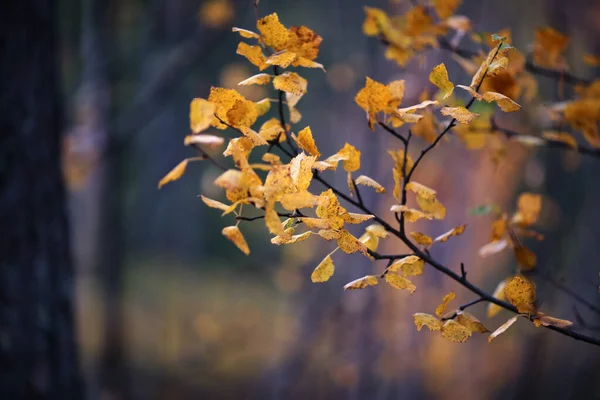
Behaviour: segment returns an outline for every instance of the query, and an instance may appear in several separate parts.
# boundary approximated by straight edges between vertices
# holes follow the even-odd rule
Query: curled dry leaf
[[[462,343],[467,341],[471,337],[472,333],[467,327],[461,324],[454,320],[450,319],[450,320],[445,321],[441,328],[442,334],[443,337],[457,343]]]
[[[184,138],[184,145],[201,145],[205,146],[209,148],[217,148],[221,146],[224,142],[223,138],[218,136],[205,134],[199,134],[197,135],[189,135]]]
[[[370,187],[374,188],[377,193],[385,193],[386,189],[380,184],[373,179],[369,177],[364,175],[360,175],[355,181],[356,184]]]
[[[252,31],[240,28],[234,27],[233,26],[232,31],[232,32],[236,32],[240,34],[243,38],[252,39],[259,39],[260,35]]]
[[[255,75],[254,75],[238,83],[238,85],[242,86],[246,86],[255,84],[260,85],[264,85],[270,82],[271,78],[271,75],[264,73],[260,73]]]
[[[442,322],[436,317],[430,314],[422,313],[413,313],[414,321],[418,331],[420,331],[424,325],[430,330],[433,331],[440,331],[442,327]]]
[[[424,218],[430,220],[434,219],[434,215],[423,212],[419,210],[409,208],[403,205],[393,205],[390,210],[394,212],[399,212],[403,213],[405,218],[407,222],[415,222],[419,220]]]
[[[517,316],[512,317],[492,333],[488,336],[488,342],[490,343],[497,337],[502,334],[510,327],[516,322],[520,315],[515,315]]]
[[[288,237],[287,235],[278,235],[274,237],[271,239],[271,243],[276,245],[291,244],[298,243],[303,241],[307,239],[314,232],[310,231],[308,231],[301,234],[293,235]]]
[[[196,98],[191,101],[190,107],[190,127],[193,133],[199,133],[208,128],[213,120],[216,108],[215,104],[204,99]]]
[[[454,292],[450,292],[446,295],[445,295],[443,299],[441,304],[436,308],[435,312],[437,316],[441,318],[446,312],[447,307],[450,302],[455,299],[456,296]]]
[[[299,132],[297,138],[295,136],[294,138],[301,149],[305,151],[311,155],[315,156],[318,158],[320,155],[312,134],[311,127],[307,126]]]
[[[562,328],[566,328],[572,325],[573,322],[566,320],[553,317],[545,315],[542,313],[538,313],[537,317],[533,321],[536,327],[545,326],[552,326]]]
[[[454,236],[457,236],[463,234],[467,226],[466,223],[465,225],[461,225],[439,236],[434,239],[434,242],[441,242],[439,243],[446,242],[450,237]]]
[[[378,284],[378,280],[376,276],[372,275],[369,275],[365,276],[350,282],[344,286],[344,290],[354,290],[361,289],[365,288],[369,286],[374,286]]]
[[[508,242],[505,238],[501,240],[496,240],[489,243],[483,246],[479,249],[479,255],[482,257],[486,257],[497,253],[503,250],[508,246]]]
[[[520,110],[521,106],[508,97],[500,93],[492,92],[487,92],[483,94],[483,100],[489,103],[494,101],[499,106],[502,111],[507,112],[514,112]]]
[[[314,283],[319,283],[328,281],[334,273],[335,267],[332,259],[330,255],[327,255],[318,265],[315,269],[311,275],[311,281]]]
[[[244,254],[249,255],[250,251],[246,241],[241,232],[237,226],[230,226],[223,228],[222,233],[225,237],[235,244]]]

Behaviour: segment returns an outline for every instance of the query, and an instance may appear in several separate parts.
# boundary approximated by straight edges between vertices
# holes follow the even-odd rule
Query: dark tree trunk
[[[0,166],[0,308],[0,397],[4,399],[74,399],[81,398],[73,319],[73,271],[70,257],[65,199],[60,163],[60,109],[57,94],[57,59],[55,2],[47,0],[5,0],[0,7]]]

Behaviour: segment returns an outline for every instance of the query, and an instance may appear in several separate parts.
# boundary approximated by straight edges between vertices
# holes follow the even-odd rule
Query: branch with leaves
[[[402,79],[385,85],[367,77],[365,85],[356,95],[355,102],[365,113],[369,128],[374,132],[377,126],[397,138],[403,147],[388,152],[394,162],[392,195],[399,203],[391,207],[396,222],[392,225],[385,216],[374,213],[360,193],[363,189],[385,194],[387,189],[371,177],[357,174],[361,166],[361,151],[348,143],[328,158],[322,158],[310,126],[295,130],[302,116],[296,107],[307,90],[307,81],[289,67],[325,69],[316,60],[322,38],[305,26],[286,28],[275,13],[257,19],[257,32],[233,27],[242,38],[256,43],[240,42],[237,52],[262,71],[239,84],[273,85],[277,98],[251,102],[233,89],[213,87],[207,99],[193,99],[189,116],[192,134],[183,141],[202,152],[198,159],[207,159],[209,151],[225,142],[221,137],[204,133],[207,128],[230,129],[240,135],[229,140],[223,155],[234,163],[215,180],[215,185],[223,189],[229,204],[200,196],[207,206],[235,215],[236,224],[224,228],[222,233],[247,255],[250,249],[239,227],[241,222],[263,220],[275,245],[290,245],[317,236],[336,245],[316,267],[311,276],[313,282],[327,282],[335,272],[333,254],[339,250],[348,254],[360,253],[374,261],[387,261],[381,273],[361,277],[345,285],[346,290],[364,289],[385,282],[393,288],[413,293],[418,289],[414,281],[428,264],[477,296],[474,300],[455,309],[448,308],[456,294],[447,294],[434,314],[417,313],[413,315],[418,331],[424,326],[455,342],[464,342],[474,333],[489,333],[482,322],[465,310],[481,302],[488,303],[488,316],[492,317],[502,309],[517,314],[489,336],[489,342],[508,329],[520,317],[536,325],[591,344],[600,345],[600,339],[575,331],[570,321],[548,316],[537,309],[535,285],[527,272],[536,268],[536,255],[523,244],[523,238],[544,238],[531,227],[536,223],[542,206],[541,195],[522,193],[513,216],[492,207],[480,209],[478,213],[495,213],[491,241],[479,250],[482,256],[512,248],[518,265],[516,273],[502,281],[492,294],[468,280],[464,263],[457,272],[432,257],[430,249],[463,234],[466,224],[433,238],[421,232],[408,232],[408,225],[419,220],[444,220],[447,211],[434,190],[416,181],[415,171],[451,131],[472,148],[471,127],[499,130],[493,119],[498,109],[507,114],[521,110],[521,105],[505,92],[493,90],[493,79],[509,71],[516,52],[505,36],[490,35],[492,46],[479,61],[469,85],[454,85],[444,64],[437,65],[429,75],[430,82],[440,90],[435,100],[424,93],[419,104],[402,107],[405,83]],[[382,10],[366,8],[367,15],[363,29],[367,35],[385,37],[389,43],[387,57],[399,60],[416,54],[447,33],[454,10],[437,10],[438,22],[428,17],[432,11],[417,5],[407,13],[406,23],[396,27]],[[382,254],[377,251],[380,241],[395,238],[408,247],[408,254]],[[324,177],[341,166],[347,177],[347,191],[335,187]],[[159,186],[181,178],[190,158],[183,161],[162,179]],[[561,115],[575,127],[583,128],[586,139],[593,134],[589,126],[570,114],[567,107]],[[256,132],[253,127],[259,118],[268,115],[272,101],[277,103],[276,116],[265,120]],[[414,161],[409,154],[416,139],[427,142]],[[348,231],[349,225],[358,225],[372,221],[358,238]],[[258,216],[243,215],[244,206],[261,210]],[[453,95],[456,88],[470,96],[466,103]],[[325,187],[322,192],[310,192],[315,181]],[[408,198],[414,194],[418,208],[408,208]],[[252,153],[264,148],[260,162],[251,157]],[[564,143],[563,139],[546,137],[547,143]],[[347,211],[342,201],[359,212]],[[272,66],[273,75],[261,72]],[[475,105],[484,112],[472,112]]]

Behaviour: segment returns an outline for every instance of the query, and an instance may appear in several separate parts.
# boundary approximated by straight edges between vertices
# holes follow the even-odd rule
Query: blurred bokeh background
[[[411,313],[432,311],[447,291],[457,292],[457,305],[474,299],[471,294],[435,271],[426,269],[413,296],[383,286],[344,294],[342,286],[374,269],[364,257],[335,254],[336,275],[327,284],[311,284],[310,272],[332,246],[314,239],[282,248],[271,245],[262,223],[244,223],[242,228],[253,252],[247,258],[219,233],[231,221],[201,204],[198,193],[221,200],[221,192],[211,184],[220,171],[207,163],[194,163],[181,180],[157,191],[157,181],[191,151],[181,143],[189,130],[189,102],[195,97],[206,97],[211,86],[236,87],[238,82],[256,73],[254,67],[235,52],[240,37],[230,31],[232,26],[255,30],[253,0],[59,0],[62,90],[65,114],[64,167],[70,193],[69,208],[76,273],[77,337],[88,399],[304,398],[393,399],[423,398],[462,399],[600,398],[600,350],[565,337],[520,323],[491,345],[482,334],[458,345],[428,332],[416,332]],[[469,226],[464,235],[432,251],[434,256],[453,267],[464,261],[470,278],[489,291],[515,268],[512,256],[479,257],[476,250],[487,241],[491,218],[470,216],[468,209],[491,201],[512,212],[518,192],[529,191],[543,194],[543,210],[538,226],[547,239],[530,243],[539,259],[538,297],[546,313],[573,320],[577,311],[591,326],[600,324],[599,312],[600,161],[555,149],[529,151],[517,143],[509,145],[506,161],[496,165],[486,151],[469,151],[453,137],[425,161],[416,179],[436,189],[450,213],[446,220],[416,226],[434,236],[464,222]],[[381,44],[361,33],[365,4],[400,13],[409,2],[374,0],[262,0],[259,14],[277,12],[284,25],[307,25],[324,38],[318,60],[328,71],[307,70],[308,92],[298,106],[303,115],[299,128],[310,124],[322,154],[334,153],[348,140],[363,151],[363,172],[389,187],[393,162],[385,152],[400,145],[381,131],[371,132],[353,98],[368,76],[383,82],[404,78],[408,84],[404,104],[414,104],[427,83],[428,71],[443,60],[460,83],[471,81],[444,51],[430,51],[404,69],[384,59]],[[459,12],[470,17],[478,30],[495,31],[510,27],[514,45],[526,53],[536,27],[548,25],[573,37],[568,55],[574,73],[592,79],[595,72],[580,64],[580,53],[599,51],[600,2],[592,0],[464,0]],[[554,80],[540,78],[539,87],[547,102],[558,101],[562,90]],[[387,216],[393,198],[365,193],[365,201]],[[486,320],[484,304],[471,309],[491,330],[502,324],[508,313]],[[265,87],[249,87],[239,90],[252,101],[268,97]],[[569,286],[597,310],[578,305],[557,285]],[[328,172],[328,179],[343,189],[346,175]],[[396,241],[383,243],[382,252],[401,252]]]

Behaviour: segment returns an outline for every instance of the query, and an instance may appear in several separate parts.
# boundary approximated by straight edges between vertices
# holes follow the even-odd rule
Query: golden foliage
[[[248,255],[250,254],[250,250],[244,237],[241,232],[237,226],[229,226],[222,229],[222,234],[239,248],[244,254]]]
[[[455,299],[456,296],[454,292],[451,292],[444,296],[444,297],[441,304],[436,308],[435,312],[437,316],[441,318],[446,312],[447,307],[450,302]]]

